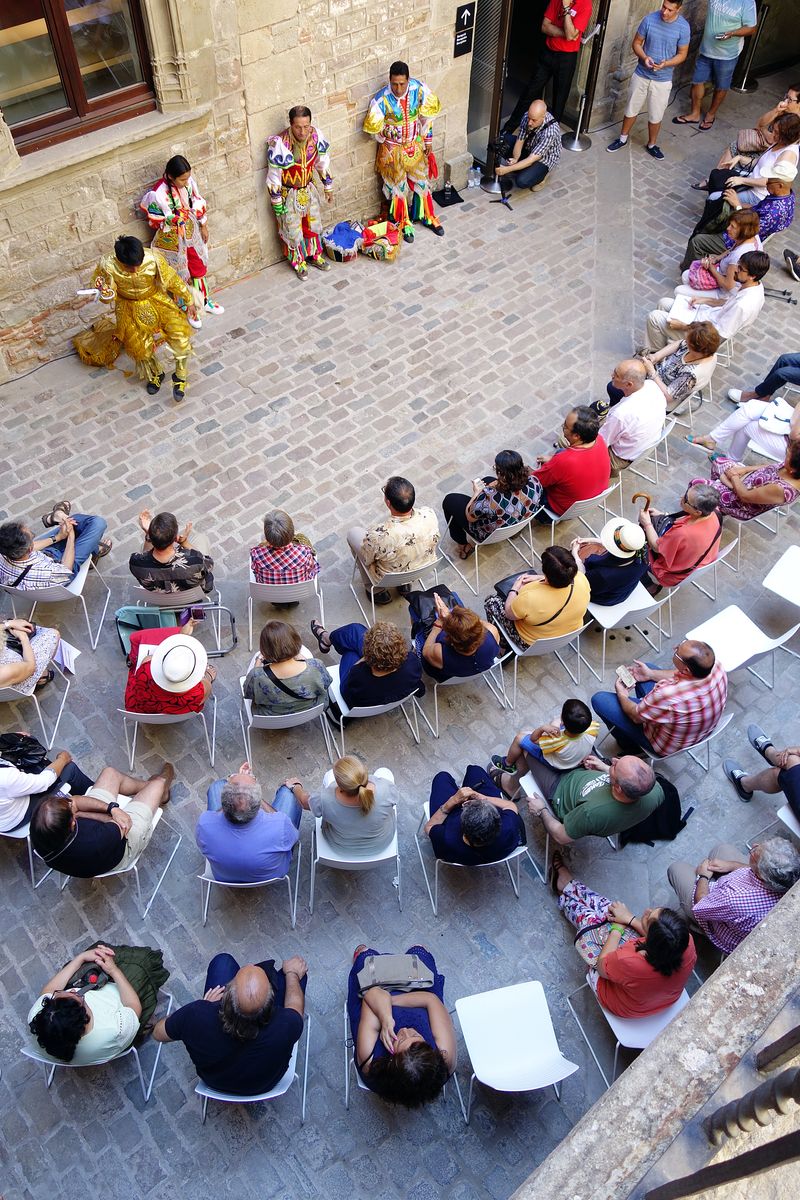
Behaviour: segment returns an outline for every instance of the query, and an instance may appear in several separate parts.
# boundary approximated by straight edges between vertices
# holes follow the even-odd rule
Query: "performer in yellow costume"
[[[90,329],[73,339],[80,359],[90,365],[112,367],[123,348],[136,363],[140,377],[147,380],[147,392],[152,395],[159,391],[166,375],[156,354],[156,345],[165,340],[175,357],[175,370],[172,376],[174,400],[183,400],[187,384],[187,362],[191,348],[191,333],[186,314],[197,319],[194,293],[157,251],[146,250],[140,240],[130,235],[116,239],[113,255],[104,256],[95,270],[91,285],[103,303],[115,303],[115,320],[109,317],[100,318]],[[183,300],[187,314],[181,311],[172,297]]]
[[[405,241],[414,241],[413,222],[420,221],[438,235],[443,237],[444,230],[434,212],[429,180],[437,177],[438,171],[432,149],[432,120],[439,114],[441,106],[438,98],[422,81],[409,78],[409,66],[400,60],[392,64],[389,71],[389,83],[372,98],[363,126],[364,131],[377,139],[376,169],[382,178],[384,194],[388,202],[389,219],[400,226]]]

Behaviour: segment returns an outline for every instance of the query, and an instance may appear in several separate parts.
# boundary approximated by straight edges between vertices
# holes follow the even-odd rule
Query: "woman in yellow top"
[[[187,382],[187,362],[191,347],[191,333],[187,316],[197,321],[197,312],[192,291],[168,264],[160,253],[145,248],[139,239],[131,236],[122,236],[115,241],[114,254],[102,258],[92,277],[92,288],[103,303],[115,303],[115,320],[103,316],[88,330],[73,339],[81,360],[93,366],[111,367],[123,349],[136,362],[140,378],[147,379],[147,392],[154,396],[159,390],[166,375],[156,354],[156,341],[165,340],[174,355],[173,398],[179,401],[184,398]],[[185,302],[186,314],[179,309],[173,296]]]
[[[581,627],[590,598],[590,588],[585,575],[579,574],[571,553],[564,547],[556,546],[545,549],[541,556],[542,575],[525,573],[516,578],[505,602],[496,594],[485,599],[485,610],[489,620],[500,626],[507,639],[522,651],[541,638],[559,637],[576,631]]]

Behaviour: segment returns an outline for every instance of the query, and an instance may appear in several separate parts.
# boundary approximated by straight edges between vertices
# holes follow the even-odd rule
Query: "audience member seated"
[[[170,974],[164,967],[161,951],[146,947],[119,945],[112,947],[99,942],[75,957],[45,984],[39,997],[28,1013],[27,1022],[36,1044],[35,1049],[53,1062],[84,1066],[102,1063],[123,1053],[146,1028],[156,1008],[159,988],[165,984]],[[109,977],[101,986],[91,985],[85,977],[93,967]]]
[[[755,205],[767,196],[767,182],[776,168],[784,166],[798,170],[798,143],[800,139],[800,117],[792,113],[783,113],[774,121],[772,129],[773,142],[754,162],[740,165],[740,173],[727,168],[711,171],[707,181],[708,199],[694,233],[700,232],[717,217],[726,215],[724,193],[729,190],[733,191],[738,205]],[[734,167],[739,166],[739,162],[734,162]]]
[[[259,653],[255,655],[243,685],[243,696],[253,702],[253,712],[258,715],[278,716],[301,712],[318,704],[326,699],[331,677],[323,664],[306,650],[296,629],[282,620],[267,621],[260,634]]]
[[[112,547],[112,541],[103,537],[108,523],[97,515],[72,514],[72,502],[64,500],[57,503],[50,512],[42,516],[42,523],[49,532],[36,539],[30,527],[20,521],[10,521],[0,525],[0,585],[13,587],[21,591],[33,591],[53,586],[69,585],[90,556],[95,562],[109,553]]]
[[[522,118],[516,137],[509,135],[503,136],[503,149],[506,157],[500,157],[500,165],[495,166],[495,172],[500,182],[501,192],[505,197],[512,192],[514,187],[534,189],[542,185],[560,160],[562,146],[560,122],[549,112],[544,100],[535,100]]]
[[[613,517],[601,528],[599,541],[593,538],[575,538],[569,546],[579,571],[586,576],[590,589],[592,602],[604,606],[620,604],[631,595],[642,578],[646,575],[648,563],[644,532],[639,526],[623,518]]]
[[[666,415],[666,401],[662,390],[652,379],[648,379],[644,363],[636,358],[619,362],[612,375],[611,386],[623,396],[609,413],[602,427],[602,435],[609,452],[613,478],[656,443],[662,432]]]
[[[137,520],[144,534],[143,551],[130,556],[129,569],[141,587],[148,591],[167,594],[202,588],[202,592],[209,593],[214,590],[213,559],[209,556],[210,548],[206,535],[192,532],[192,523],[188,522],[180,534],[177,518],[170,512],[162,512],[153,516],[144,509]]]
[[[686,919],[669,907],[647,908],[639,918],[621,901],[612,901],[572,877],[559,852],[553,854],[552,877],[559,907],[571,924],[579,931],[582,957],[592,962],[588,980],[603,1007],[618,1017],[627,1018],[645,1017],[667,1008],[678,1000],[696,963],[697,955]],[[589,944],[595,948],[600,941],[604,943],[595,958]]]
[[[537,455],[538,468],[533,473],[544,489],[540,500],[552,512],[560,516],[576,502],[593,498],[607,489],[610,483],[611,465],[605,439],[599,434],[600,422],[596,413],[589,406],[579,406],[570,410],[564,421],[561,438],[565,447],[548,456]],[[544,520],[549,520],[545,513],[541,515]]]
[[[629,669],[635,680],[636,701],[629,698],[628,689],[621,679],[617,678],[614,692],[599,692],[594,694],[591,701],[594,712],[605,722],[623,752],[632,753],[643,750],[649,755],[660,757],[691,748],[709,737],[722,717],[727,699],[727,675],[710,646],[705,642],[684,640],[673,651],[673,666],[664,670],[636,659]]]
[[[362,945],[355,950],[348,981],[347,1009],[354,1046],[353,1051],[356,1068],[363,1083],[384,1100],[412,1109],[420,1107],[436,1099],[457,1065],[456,1039],[452,1020],[443,1001],[445,979],[437,970],[434,956],[423,946],[411,946],[405,953],[417,956],[434,974],[433,989],[396,993],[381,987],[369,987],[361,998],[359,994],[358,974],[367,959],[382,953]]]
[[[561,546],[547,547],[541,554],[542,575],[523,573],[516,578],[505,601],[498,595],[488,596],[484,602],[487,618],[498,626],[511,643],[522,651],[541,638],[555,638],[581,629],[590,597],[590,589],[585,575],[579,573],[570,551]]]
[[[216,672],[208,663],[207,652],[198,639],[192,636],[195,625],[193,618],[183,627],[150,628],[132,632],[128,657],[129,672],[124,701],[125,709],[130,712],[174,715],[201,711],[210,695]]]
[[[423,569],[436,560],[439,537],[438,520],[433,510],[427,507],[415,508],[416,493],[413,485],[404,477],[392,476],[383,488],[384,502],[389,511],[389,517],[368,529],[354,527],[347,533],[347,542],[359,568],[367,590],[385,575]],[[385,604],[391,601],[390,589],[379,589],[373,593],[375,604]]]
[[[791,439],[786,442],[785,456],[781,464],[769,463],[755,467],[742,464],[727,456],[715,456],[711,463],[711,479],[693,479],[689,485],[707,484],[716,490],[719,496],[719,514],[744,522],[751,520],[775,508],[794,503],[800,496],[800,441]]]
[[[797,174],[797,167],[781,163],[770,171],[767,183],[767,196],[752,207],[752,212],[759,217],[759,236],[763,244],[769,236],[787,229],[792,224],[795,210],[795,197],[792,190],[792,184]],[[709,228],[690,236],[680,267],[681,271],[687,270],[693,262],[711,254],[723,253],[733,245],[732,240],[724,230],[728,224],[724,218],[718,218]],[[741,204],[734,189],[727,189],[723,195],[732,212],[748,211]]]
[[[82,772],[72,760],[71,754],[64,750],[56,751],[52,761],[48,762],[44,748],[35,739],[23,734],[0,735],[0,833],[14,831],[27,824],[46,797],[72,792],[83,796],[93,785],[93,780]]]
[[[716,846],[696,868],[687,862],[677,861],[670,865],[667,875],[682,910],[694,930],[705,935],[718,950],[725,954],[732,952],[800,878],[800,853],[787,838],[773,837],[753,846],[748,861],[743,859],[735,846],[723,843]]]
[[[789,439],[800,440],[800,406],[793,408],[781,396],[770,400],[737,400],[737,409],[722,420],[707,436],[688,435],[686,441],[711,452],[710,457],[728,456],[736,460],[741,460],[752,441],[758,452],[770,458],[781,460],[785,458]]]
[[[529,732],[524,731],[517,734],[505,755],[493,755],[488,770],[493,782],[500,784],[503,773],[520,776],[530,770],[529,757],[548,764],[555,770],[563,772],[577,768],[593,751],[599,725],[592,720],[591,710],[582,700],[571,698],[564,702],[560,715],[548,724],[540,726]]]
[[[323,654],[327,654],[332,646],[341,656],[339,667],[339,687],[341,695],[348,708],[378,706],[396,702],[412,694],[423,695],[425,690],[421,680],[421,663],[406,637],[397,626],[390,622],[379,621],[369,628],[359,623],[351,623],[328,632],[317,621],[311,621],[311,628]]]
[[[682,283],[675,288],[674,294],[703,300],[723,298],[738,286],[735,276],[735,268],[742,255],[747,252],[762,250],[762,244],[759,235],[759,215],[748,208],[731,215],[726,231],[733,245],[719,254],[708,255],[691,263],[689,268],[682,272]]]
[[[286,786],[290,787],[302,807],[322,819],[322,833],[329,843],[348,856],[369,858],[384,851],[393,839],[395,827],[394,811],[398,801],[398,795],[391,772],[380,767],[371,776],[360,758],[349,754],[338,759],[323,779],[321,789],[313,794],[308,792],[299,779],[286,779]]]
[[[302,810],[294,789],[284,784],[278,788],[272,804],[263,799],[261,787],[246,761],[239,771],[211,784],[207,794],[207,811],[200,815],[196,829],[196,844],[209,863],[214,878],[220,882],[237,883],[254,883],[283,877],[289,873],[293,849],[298,840]]]
[[[526,844],[525,828],[515,803],[504,797],[481,766],[469,765],[466,770],[460,789],[450,772],[439,772],[432,781],[430,797],[430,818],[424,826],[424,832],[430,839],[435,856],[446,862],[472,866],[496,862],[505,858],[518,847]]]
[[[31,820],[30,831],[33,847],[50,868],[72,877],[91,878],[111,871],[127,869],[145,849],[153,832],[153,818],[158,809],[168,802],[175,773],[172,763],[164,763],[159,773],[145,780],[130,777],[112,767],[105,767],[94,784],[81,796],[47,796],[38,806]],[[133,797],[123,810],[119,803],[119,797]]]
[[[278,509],[267,513],[263,521],[264,540],[250,550],[251,569],[257,583],[274,585],[302,583],[312,579],[319,573],[320,567],[314,548],[304,534],[296,533],[292,519],[285,511]]]
[[[440,594],[441,584],[425,593],[410,593],[407,597],[412,624],[411,639],[426,674],[440,682],[456,677],[464,678],[485,672],[495,661],[499,652],[499,634],[494,626],[481,620],[477,613],[465,607],[457,594],[447,590],[446,599]],[[432,600],[433,610],[429,617],[421,612],[423,598]]]
[[[272,1089],[287,1072],[294,1045],[302,1036],[307,964],[300,956],[291,957],[278,968],[272,959],[241,967],[231,954],[216,954],[208,966],[202,999],[190,1002],[156,1024],[152,1035],[157,1042],[183,1041],[201,1080],[213,1090],[243,1096],[259,1095]]]
[[[760,117],[753,128],[739,130],[737,137],[725,150],[716,165],[718,169],[730,169],[737,161],[754,160],[774,144],[773,122],[780,116],[788,112],[800,116],[800,84],[787,89],[783,98],[774,106]],[[704,190],[707,186],[707,180],[692,186],[697,190]]]
[[[460,493],[451,493],[445,496],[442,506],[449,535],[459,548],[459,557],[465,559],[474,553],[475,547],[467,542],[468,535],[477,543],[484,542],[497,528],[505,528],[528,518],[538,510],[542,502],[542,489],[531,470],[516,451],[502,450],[495,456],[494,474],[472,481],[472,498]]]
[[[725,299],[714,299],[703,302],[685,298],[667,297],[659,301],[659,307],[648,314],[646,325],[647,345],[654,349],[660,349],[670,341],[675,331],[685,333],[696,321],[707,321],[714,325],[722,340],[728,340],[753,323],[763,307],[765,295],[761,281],[766,275],[770,267],[769,255],[763,251],[751,251],[743,254],[735,268],[735,277],[740,286],[729,293]],[[691,321],[673,314],[673,309],[687,316],[692,312]]]
[[[566,772],[560,771],[531,756],[527,761],[538,790],[529,801],[529,812],[542,820],[545,830],[558,845],[568,845],[585,836],[611,837],[635,826],[649,816],[663,801],[665,795],[650,766],[632,755],[615,758],[608,764],[593,754],[584,759],[582,767]],[[499,783],[506,794],[524,795],[516,777],[503,774]]]
[[[738,405],[753,400],[770,401],[775,393],[788,384],[793,384],[800,387],[800,354],[786,354],[778,357],[762,381],[749,390],[728,389],[727,398]]]
[[[639,522],[645,534],[649,550],[649,578],[644,583],[656,595],[665,587],[673,587],[688,579],[697,569],[712,564],[717,558],[721,543],[722,521],[718,514],[719,497],[714,489],[704,484],[695,484],[688,487],[681,498],[679,513],[666,514],[652,507],[644,507],[639,514]]]
[[[783,792],[790,808],[796,819],[800,822],[800,747],[787,747],[777,750],[770,737],[758,725],[752,724],[747,727],[747,736],[750,743],[769,765],[756,774],[746,774],[734,760],[724,760],[723,770],[736,789],[739,798],[748,803],[756,791],[774,795]]]
[[[28,621],[14,618],[0,622],[0,689],[11,687],[23,695],[30,695],[53,680],[56,671],[49,665],[54,659],[58,660],[60,637],[58,630],[33,624]]]
[[[710,322],[698,322],[688,329],[683,339],[670,342],[661,350],[650,355],[643,354],[639,356],[649,380],[656,384],[663,393],[667,411],[671,411],[697,391],[709,383],[717,364],[716,354],[721,340],[715,327]],[[624,393],[610,381],[607,385],[608,400],[593,401],[592,409],[602,416],[623,398]]]

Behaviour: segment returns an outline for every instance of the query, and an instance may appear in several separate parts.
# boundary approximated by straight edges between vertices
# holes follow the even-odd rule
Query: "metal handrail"
[[[740,1098],[730,1102],[712,1113],[703,1123],[705,1131],[712,1144],[720,1145],[723,1140],[740,1132],[748,1132],[757,1126],[767,1126],[777,1114],[784,1114],[790,1110],[792,1103],[800,1103],[800,1068],[789,1068],[773,1079],[764,1082]]]

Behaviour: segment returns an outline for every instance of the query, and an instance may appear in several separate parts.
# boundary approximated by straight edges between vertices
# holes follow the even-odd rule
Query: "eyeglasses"
[[[688,662],[679,652],[680,644],[674,648],[673,653],[673,657],[679,660],[683,664],[688,666]]]

